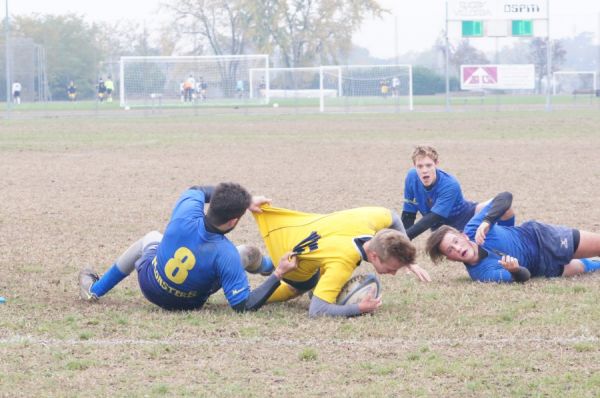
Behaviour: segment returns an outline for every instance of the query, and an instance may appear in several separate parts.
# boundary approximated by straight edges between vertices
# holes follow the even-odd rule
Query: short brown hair
[[[432,159],[433,161],[437,163],[438,159],[438,153],[434,147],[430,146],[416,146],[414,150],[413,149],[412,158],[413,164],[417,163],[416,162],[416,159],[420,157],[428,157]]]
[[[427,239],[425,251],[429,256],[434,263],[437,263],[446,256],[441,252],[440,247],[442,241],[447,234],[451,232],[458,234],[461,232],[452,227],[447,225],[443,225],[432,233]]]
[[[383,229],[378,231],[372,239],[369,248],[372,250],[384,261],[388,260],[390,257],[395,259],[407,266],[415,263],[416,255],[416,249],[415,247],[404,234],[396,230],[390,229]]]

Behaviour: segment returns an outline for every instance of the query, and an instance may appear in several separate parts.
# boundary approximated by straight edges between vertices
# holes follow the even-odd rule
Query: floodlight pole
[[[446,92],[445,97],[445,110],[448,111],[450,110],[450,101],[449,97],[450,93],[449,80],[449,44],[448,21],[448,1],[446,0],[445,3],[446,8],[445,21],[445,88]]]
[[[7,118],[11,117],[10,116],[11,102],[11,83],[10,78],[9,45],[9,9],[8,0],[5,0],[5,58],[6,80],[6,102]]]
[[[550,81],[552,73],[552,52],[550,36],[550,18],[549,5],[550,1],[548,0],[546,2],[547,15],[546,19],[547,27],[547,44],[546,48],[547,56],[547,77],[546,81],[547,85],[546,90],[546,111],[550,112],[552,110],[551,99],[551,92]]]

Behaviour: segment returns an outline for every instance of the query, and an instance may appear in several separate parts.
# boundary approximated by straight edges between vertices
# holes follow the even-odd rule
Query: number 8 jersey
[[[247,299],[250,291],[248,281],[236,248],[224,235],[207,231],[204,222],[204,213],[205,197],[203,191],[191,189],[183,193],[176,204],[162,239],[156,250],[156,255],[148,266],[140,268],[139,280],[144,294],[149,300],[162,307],[172,309],[185,309],[200,308],[211,294],[222,288],[231,307]]]

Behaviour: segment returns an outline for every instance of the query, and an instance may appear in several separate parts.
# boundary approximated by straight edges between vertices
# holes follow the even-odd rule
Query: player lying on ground
[[[463,233],[450,226],[443,226],[431,234],[427,241],[426,250],[433,261],[438,262],[443,256],[452,261],[463,262],[472,280],[487,282],[525,282],[531,277],[543,276],[548,277],[571,276],[594,271],[600,268],[600,262],[587,258],[600,255],[600,234],[592,233],[575,229],[532,221],[525,222],[519,226],[504,226],[497,224],[497,220],[512,205],[512,194],[505,192],[498,195],[467,223]]]
[[[309,316],[327,315],[332,316],[352,316],[375,311],[381,304],[381,298],[375,298],[371,295],[364,298],[359,304],[337,305],[336,300],[342,288],[362,261],[370,262],[378,273],[394,275],[398,270],[404,267],[416,274],[421,281],[430,281],[429,274],[415,263],[416,249],[407,238],[399,217],[390,210],[379,207],[365,207],[325,214],[305,213],[264,205],[261,213],[253,213],[271,258],[280,258],[287,252],[291,251],[297,254],[298,268],[286,273],[281,284],[268,299],[267,303],[286,301],[311,290],[313,291],[309,309]],[[257,248],[245,247],[242,251],[253,250],[254,254],[243,253],[242,258],[254,258],[253,263],[260,262],[260,253]]]
[[[269,202],[263,197],[253,197],[240,185],[232,183],[222,183],[215,187],[193,187],[183,193],[177,202],[164,235],[156,231],[150,232],[127,249],[101,279],[90,269],[82,270],[79,277],[80,295],[86,301],[96,300],[105,294],[136,268],[141,292],[149,301],[167,310],[188,310],[201,308],[211,295],[222,288],[231,307],[237,311],[258,309],[278,286],[283,275],[296,267],[296,259],[289,253],[282,254],[277,270],[258,288],[251,292],[245,271],[238,252],[234,245],[224,235],[233,230],[247,209],[260,212],[260,205]],[[204,204],[209,202],[209,208],[205,216]]]
[[[404,203],[402,215],[402,221],[408,236],[411,240],[429,229],[434,230],[442,225],[449,225],[460,231],[465,227],[466,223],[488,203],[477,203],[465,200],[458,180],[453,176],[438,168],[438,152],[431,146],[417,146],[412,155],[412,160],[415,167],[410,170],[405,178],[404,195]],[[498,222],[501,225],[513,226],[515,222],[514,213],[510,207],[500,218]],[[423,216],[415,223],[417,211]]]

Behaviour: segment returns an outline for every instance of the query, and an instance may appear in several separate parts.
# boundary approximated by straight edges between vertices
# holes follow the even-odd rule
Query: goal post
[[[214,106],[262,104],[265,100],[250,94],[249,70],[259,68],[263,70],[262,78],[268,85],[269,56],[262,54],[250,55],[192,56],[126,56],[120,58],[120,106],[125,108],[151,106],[183,106],[200,103]]]
[[[552,92],[554,96],[558,95],[573,94],[583,94],[585,93],[594,94],[598,88],[597,83],[597,73],[594,71],[557,71],[552,73]]]
[[[337,66],[335,70],[330,67],[323,67],[324,76],[339,76],[340,86],[340,94],[338,98],[325,98],[325,108],[340,107],[347,111],[383,111],[387,110],[394,111],[405,109],[410,111],[414,110],[413,92],[412,65],[406,64],[392,64],[388,65],[345,65]]]
[[[269,68],[267,72],[263,68],[249,69],[249,78],[251,90],[250,95],[266,98],[267,103],[272,102],[287,104],[293,106],[318,106],[321,112],[334,111],[341,109],[347,112],[358,111],[378,111],[387,109],[396,110],[402,109],[413,110],[413,96],[412,65],[328,65],[324,66],[285,68]],[[259,83],[259,76],[269,75],[268,82]]]

